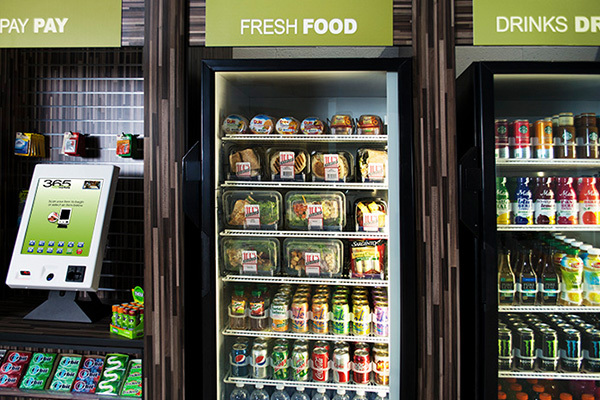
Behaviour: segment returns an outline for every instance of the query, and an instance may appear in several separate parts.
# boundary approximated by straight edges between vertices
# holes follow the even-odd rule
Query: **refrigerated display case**
[[[514,396],[519,391],[528,392],[529,400],[547,391],[556,400],[564,392],[576,399],[600,394],[600,374],[597,367],[600,326],[597,255],[600,244],[600,200],[597,189],[600,179],[597,115],[600,111],[600,63],[482,62],[471,65],[457,80],[458,107],[457,120],[458,133],[461,288],[461,347],[462,395],[466,398],[491,399]]]
[[[184,161],[184,182],[201,181],[184,196],[187,216],[198,221],[202,240],[201,257],[188,262],[188,269],[200,269],[202,330],[201,338],[202,356],[202,388],[208,398],[228,399],[233,389],[242,384],[249,392],[261,385],[271,392],[280,384],[291,395],[298,387],[310,392],[325,388],[332,398],[336,391],[379,393],[390,399],[410,398],[415,392],[415,315],[414,210],[412,156],[411,62],[407,59],[320,59],[316,60],[206,60],[202,62],[201,115],[191,115],[191,126],[201,127],[200,141],[192,146]],[[361,115],[365,121],[359,134],[353,127]],[[185,248],[192,250],[198,246],[194,238]],[[357,202],[362,206],[360,214],[355,212]],[[337,121],[330,132],[329,121]]]

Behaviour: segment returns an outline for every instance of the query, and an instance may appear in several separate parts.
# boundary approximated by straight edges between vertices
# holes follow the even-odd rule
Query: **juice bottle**
[[[250,318],[250,329],[254,331],[262,331],[268,329],[269,323],[267,316],[266,318],[265,302],[260,290],[255,289],[251,292],[251,296],[249,300]]]
[[[506,177],[496,177],[496,200],[497,222],[498,225],[506,225],[510,224],[511,220],[511,206],[509,192],[506,186]]]
[[[554,192],[551,186],[551,178],[545,177],[538,177],[536,180],[536,184],[533,195],[534,207],[534,224],[545,224],[554,225],[556,222],[556,205]]]
[[[600,249],[596,248],[590,248],[584,262],[583,300],[583,305],[600,306]]]
[[[230,309],[230,329],[246,329],[246,313],[247,299],[244,290],[244,286],[236,286],[233,293],[231,298]]]
[[[595,178],[591,177],[584,177],[583,179],[579,197],[579,224],[591,224],[593,225],[600,224],[600,194],[595,185]]]
[[[558,274],[553,265],[551,258],[550,249],[544,251],[540,260],[540,264],[538,269],[539,273],[538,286],[538,293],[539,303],[543,305],[556,305],[560,291],[560,279]]]
[[[558,192],[556,197],[557,203],[557,224],[569,225],[570,224],[577,224],[578,220],[578,211],[577,196],[572,184],[574,179],[570,177],[559,177],[557,180],[557,190]]]
[[[533,204],[533,195],[528,185],[530,179],[526,177],[519,177],[517,180],[517,187],[515,195],[514,212],[514,223],[520,225],[529,225],[533,224],[533,217],[534,213]]]
[[[536,302],[538,287],[536,274],[531,263],[531,250],[526,250],[522,262],[518,278],[517,279],[517,284],[518,302],[522,305],[534,305]]]
[[[498,253],[498,303],[504,305],[510,305],[514,304],[515,286],[515,277],[510,264],[510,252],[507,250]]]
[[[566,249],[566,254],[561,261],[561,291],[559,300],[559,304],[570,306],[578,306],[582,304],[583,278],[583,263],[578,256],[578,250],[570,247]]]

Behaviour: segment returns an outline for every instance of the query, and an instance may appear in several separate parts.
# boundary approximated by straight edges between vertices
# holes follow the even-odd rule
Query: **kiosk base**
[[[27,320],[34,320],[55,321],[68,322],[91,323],[108,314],[104,311],[108,308],[102,304],[94,291],[90,293],[91,301],[77,301],[78,292],[74,291],[50,291],[47,300],[24,317]]]

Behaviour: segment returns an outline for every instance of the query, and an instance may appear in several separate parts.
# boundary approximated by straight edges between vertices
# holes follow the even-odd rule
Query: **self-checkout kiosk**
[[[92,322],[101,306],[96,294],[98,288],[111,213],[119,171],[118,167],[112,165],[40,164],[35,167],[24,208],[6,281],[10,288],[50,290],[47,300],[27,315],[25,319],[83,322]],[[78,295],[87,291],[92,301],[77,301]]]

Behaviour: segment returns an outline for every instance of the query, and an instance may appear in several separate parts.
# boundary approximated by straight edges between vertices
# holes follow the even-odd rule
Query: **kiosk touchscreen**
[[[10,288],[41,289],[64,292],[88,291],[95,292],[98,288],[103,256],[119,170],[116,166],[109,165],[39,164],[35,168],[23,212],[6,282]]]

